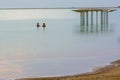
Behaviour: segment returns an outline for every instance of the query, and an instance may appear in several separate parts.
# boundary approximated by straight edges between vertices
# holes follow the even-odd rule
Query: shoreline
[[[109,65],[105,65],[104,67],[100,67],[95,69],[94,68],[92,72],[83,73],[81,74],[71,75],[65,76],[51,77],[47,77],[33,78],[28,78],[14,79],[17,80],[119,80],[120,78],[120,59],[118,60],[112,62],[111,61]]]

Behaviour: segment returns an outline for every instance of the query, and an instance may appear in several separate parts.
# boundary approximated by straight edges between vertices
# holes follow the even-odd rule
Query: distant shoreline
[[[4,9],[2,10],[13,9],[74,9],[87,8],[120,8],[118,7],[58,7],[52,8],[53,7],[49,8],[0,8],[0,10]]]

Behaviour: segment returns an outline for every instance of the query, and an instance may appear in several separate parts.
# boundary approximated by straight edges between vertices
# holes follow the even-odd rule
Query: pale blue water
[[[98,29],[97,33],[95,29],[94,28],[92,33],[90,26],[92,25],[89,25],[89,30],[88,32],[84,31],[85,32],[81,31],[82,27],[80,25],[80,17],[79,13],[74,12],[70,9],[33,9],[25,10],[27,9],[21,10],[23,9],[19,10],[0,10],[0,80],[6,80],[19,78],[28,77],[34,77],[55,76],[70,75],[75,74],[79,74],[85,72],[87,72],[93,70],[91,69],[96,67],[105,65],[114,60],[116,60],[120,58],[120,25],[119,20],[120,22],[120,18],[119,14],[120,12],[119,8],[116,12],[109,13],[109,22],[108,27],[105,27],[101,32],[101,25],[98,25]],[[44,30],[42,27],[38,28],[40,29],[36,28],[36,23],[39,22],[41,26],[43,24],[41,23],[45,22],[47,26]],[[92,26],[96,28],[96,25]]]

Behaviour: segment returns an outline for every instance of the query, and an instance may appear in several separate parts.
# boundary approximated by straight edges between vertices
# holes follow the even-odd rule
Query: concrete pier
[[[78,9],[78,10],[72,10],[76,12],[79,12],[80,13],[80,19],[81,21],[80,22],[81,22],[81,25],[88,25],[89,24],[93,25],[93,24],[97,24],[100,23],[101,25],[108,24],[108,14],[109,14],[109,12],[113,12],[113,11],[116,11],[114,9],[108,9],[108,8],[82,8],[82,9]],[[95,16],[95,14],[97,15]],[[96,23],[94,21],[96,21]],[[96,19],[96,20],[93,19]],[[89,18],[91,18],[89,19]],[[95,18],[96,17],[96,18]],[[89,20],[90,20],[90,21]]]
[[[108,26],[109,20],[108,22],[109,16],[109,12],[111,12],[116,11],[114,9],[104,8],[83,8],[76,10],[72,10],[79,13],[80,15],[80,30],[78,29],[80,32],[80,33],[85,34],[90,34],[95,33],[96,34],[110,32]]]

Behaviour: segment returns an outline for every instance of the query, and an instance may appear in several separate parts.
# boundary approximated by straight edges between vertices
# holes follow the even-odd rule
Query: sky
[[[120,5],[120,0],[0,0],[0,8],[44,8],[48,7],[46,8],[55,7],[115,7]]]

